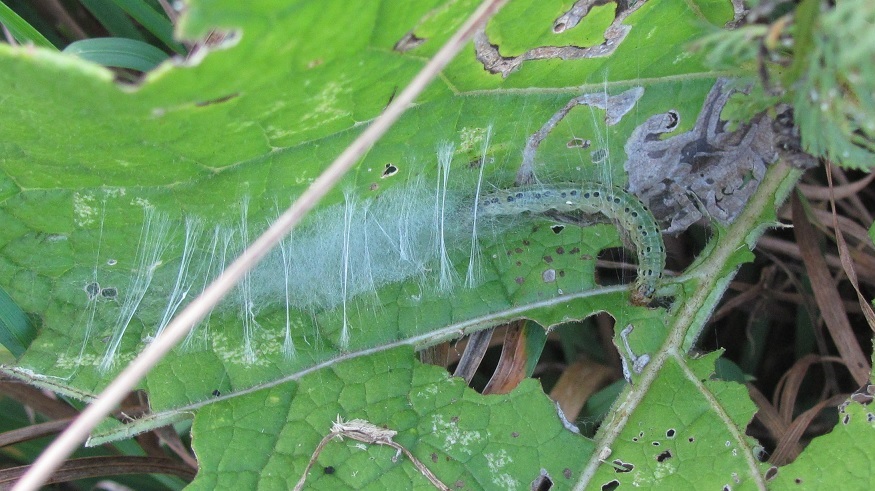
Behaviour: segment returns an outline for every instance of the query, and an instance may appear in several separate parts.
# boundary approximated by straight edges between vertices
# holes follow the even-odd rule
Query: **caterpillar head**
[[[650,304],[653,299],[653,295],[655,294],[655,288],[653,284],[645,281],[635,283],[631,293],[631,296],[630,300],[633,305],[640,306],[646,306]]]

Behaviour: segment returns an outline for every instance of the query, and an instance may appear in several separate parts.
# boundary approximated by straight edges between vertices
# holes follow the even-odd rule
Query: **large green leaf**
[[[392,51],[393,44],[413,27],[420,37],[456,27],[475,3],[433,10],[426,5],[397,9],[368,2],[361,5],[299,3],[280,8],[266,4],[242,16],[233,8],[191,6],[182,26],[189,37],[203,34],[209,25],[231,30],[227,49],[218,49],[193,66],[170,67],[154,72],[138,90],[120,90],[105,70],[54,52],[6,50],[2,84],[15,95],[5,106],[15,123],[2,126],[6,185],[3,268],[10,293],[25,309],[43,315],[43,332],[20,365],[50,378],[44,381],[84,398],[92,394],[157,331],[177,275],[184,246],[184,216],[206,229],[191,260],[193,270],[219,255],[209,245],[214,226],[224,226],[219,234],[235,234],[228,256],[240,248],[241,202],[248,202],[246,235],[253,237],[358,131],[358,122],[373,118],[444,38],[437,34],[406,54]],[[394,199],[416,200],[416,214],[433,213],[412,183],[424,176],[429,186],[436,172],[435,150],[443,140],[458,143],[449,187],[457,194],[473,194],[477,169],[467,163],[477,159],[487,126],[493,128],[486,166],[487,185],[508,186],[526,137],[590,81],[590,91],[606,91],[605,77],[612,77],[611,93],[648,82],[634,113],[605,128],[601,110],[582,106],[540,145],[538,174],[553,179],[624,179],[621,166],[587,162],[599,152],[621,156],[624,139],[646,115],[675,108],[693,119],[713,79],[692,57],[675,55],[679,68],[691,72],[682,82],[658,81],[665,63],[638,65],[632,74],[623,67],[606,69],[601,58],[564,61],[558,78],[559,60],[527,62],[506,81],[485,71],[468,50],[352,174],[343,188],[363,201],[396,188]],[[432,279],[418,277],[348,301],[346,316],[351,327],[350,353],[394,343],[425,344],[526,314],[547,326],[606,308],[619,317],[661,318],[659,311],[631,307],[622,288],[593,293],[592,269],[599,250],[618,244],[616,232],[610,226],[554,232],[547,226],[519,225],[496,237],[485,235],[479,287],[440,292]],[[254,335],[245,340],[238,308],[215,312],[209,322],[209,343],[171,355],[146,382],[156,412],[209,399],[214,389],[226,394],[294,374],[337,356],[344,315],[342,306],[290,313],[297,355],[288,360],[281,351],[286,311],[272,304],[260,305]],[[152,268],[138,264],[138,252],[166,247],[144,298],[124,336],[109,373],[99,367],[135,284]],[[630,19],[661,19],[686,9],[680,2],[663,2],[643,5]],[[521,80],[529,86],[575,87],[522,93],[484,88]],[[603,142],[587,152],[568,148],[564,143],[581,133]],[[333,30],[312,19],[337,19],[354,10],[357,22]],[[315,227],[339,233],[338,218],[329,214],[314,219]],[[465,247],[455,247],[451,259],[461,275],[467,262]],[[530,14],[510,7],[494,23],[500,25]],[[545,256],[555,259],[549,268],[561,273],[553,283],[542,280]],[[161,214],[152,221],[153,235],[143,236],[145,208]],[[257,285],[277,279],[273,270],[253,276]],[[665,95],[682,89],[688,98],[680,102]],[[330,271],[326,283],[339,283],[341,271]],[[665,22],[662,29],[676,38],[675,28]],[[542,66],[534,80],[528,64]],[[400,170],[383,179],[388,164]],[[76,122],[60,129],[58,121]],[[328,200],[340,201],[340,190]]]
[[[444,483],[453,487],[507,489],[526,487],[543,473],[568,486],[575,481],[578,457],[593,452],[592,443],[580,436],[567,431],[551,403],[544,399],[539,384],[529,379],[509,395],[483,397],[464,385],[463,379],[449,377],[445,370],[415,362],[410,349],[395,349],[370,357],[347,361],[301,379],[213,405],[198,413],[192,431],[205,470],[192,485],[193,490],[233,487],[251,489],[262,486],[290,490],[301,477],[320,440],[327,435],[336,419],[363,419],[376,426],[399,432],[393,440],[409,450]],[[326,446],[306,480],[307,489],[370,488],[427,489],[431,485],[407,457],[395,458],[396,449],[339,438]],[[240,447],[263,457],[256,459],[238,459]]]
[[[772,167],[743,215],[719,232],[687,273],[667,286],[671,307],[632,306],[627,286],[598,284],[593,273],[599,252],[622,244],[615,227],[603,224],[580,228],[526,216],[482,229],[472,285],[464,285],[471,243],[462,211],[447,215],[448,270],[441,286],[440,251],[423,254],[432,261],[398,278],[361,260],[342,267],[343,232],[372,225],[364,211],[400,221],[421,231],[405,236],[412,248],[434,246],[435,208],[438,149],[443,142],[455,142],[448,185],[451,202],[470,203],[482,165],[486,188],[511,186],[529,138],[572,99],[583,94],[614,96],[641,90],[630,110],[614,116],[593,104],[575,106],[538,144],[534,165],[538,177],[546,181],[604,180],[625,184],[626,141],[653,115],[675,112],[681,118],[672,135],[691,130],[716,78],[684,44],[732,18],[731,2],[666,0],[636,4],[623,22],[629,34],[604,43],[602,57],[526,59],[504,74],[488,72],[470,48],[460,55],[291,240],[292,261],[305,266],[291,282],[307,280],[317,294],[285,308],[283,255],[278,251],[196,332],[190,345],[173,352],[144,381],[154,413],[125,426],[107,424],[96,440],[111,439],[197,413],[194,436],[203,470],[197,485],[238,484],[278,465],[290,474],[261,485],[286,489],[296,479],[336,414],[397,429],[399,443],[451,453],[461,449],[434,443],[442,432],[426,424],[450,405],[412,399],[421,386],[472,403],[451,410],[481,423],[482,434],[527,464],[511,477],[518,486],[528,486],[532,468],[544,467],[556,483],[566,466],[578,485],[612,481],[676,483],[707,466],[712,484],[763,484],[763,472],[742,429],[754,410],[739,386],[708,380],[714,359],[692,360],[685,355],[761,230],[774,222],[774,208],[799,173]],[[216,29],[225,39],[186,60],[163,64],[137,88],[119,87],[105,69],[59,53],[0,47],[0,77],[6,117],[0,121],[1,214],[0,279],[20,307],[43,318],[41,334],[9,373],[78,398],[89,399],[158,332],[176,282],[190,283],[189,300],[212,274],[314,178],[380,111],[475,7],[475,2],[360,2],[192,2],[178,34],[192,40]],[[607,310],[625,333],[616,340],[627,362],[642,361],[594,443],[557,430],[557,419],[544,417],[546,398],[530,383],[500,399],[478,396],[416,364],[407,346],[422,347],[522,316],[549,326]],[[517,0],[490,22],[485,34],[503,57],[521,56],[543,46],[600,45],[614,6],[596,7],[580,26],[553,35],[554,20],[571,5]],[[361,477],[343,469],[345,484],[387,485],[373,476],[386,470],[392,483],[427,485],[406,462],[392,463],[390,450],[383,447]],[[438,462],[433,470],[441,477],[488,489],[499,471],[474,459],[460,463]],[[502,431],[524,424],[537,437],[552,435],[574,454],[555,455],[540,438],[515,446]],[[644,451],[641,438],[658,442],[690,466],[674,468]],[[287,443],[243,430],[254,422],[271,434],[306,435],[306,445],[288,453]],[[361,204],[357,220],[344,222],[344,194]],[[124,308],[150,278],[129,325]],[[345,444],[329,444],[334,459],[357,454]],[[636,472],[617,472],[602,462],[634,463]],[[526,420],[520,408],[537,405],[539,418]],[[230,473],[228,458],[239,460],[239,473]],[[738,459],[710,465],[728,452]],[[693,402],[666,410],[679,397]],[[359,289],[345,295],[344,278]],[[385,263],[402,257],[374,254]],[[115,338],[120,347],[105,357]]]
[[[867,391],[849,398],[839,409],[838,423],[831,433],[815,439],[804,453],[794,462],[776,471],[773,483],[775,489],[788,489],[803,486],[820,487],[821,483],[834,482],[838,480],[849,482],[861,488],[868,488],[875,485],[875,478],[869,470],[872,460],[871,442],[875,435],[875,416],[871,408],[872,397],[870,384]],[[833,465],[824,465],[824,460],[836,463]]]

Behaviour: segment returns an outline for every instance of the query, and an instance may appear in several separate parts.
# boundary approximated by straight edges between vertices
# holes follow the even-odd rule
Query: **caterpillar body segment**
[[[635,246],[638,262],[637,277],[633,285],[631,299],[635,305],[646,305],[652,300],[662,276],[666,258],[665,249],[657,221],[647,207],[634,195],[618,187],[595,182],[586,182],[578,184],[568,183],[549,185],[525,186],[489,193],[481,198],[477,214],[486,217],[513,215],[524,213],[541,214],[553,211],[564,213],[578,212],[589,215],[601,214],[621,228],[620,232]]]

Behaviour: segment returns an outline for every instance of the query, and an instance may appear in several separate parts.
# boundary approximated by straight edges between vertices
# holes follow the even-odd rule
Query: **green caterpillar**
[[[621,235],[635,246],[638,260],[637,277],[633,285],[631,299],[635,305],[645,305],[650,303],[660,281],[665,264],[666,254],[659,227],[652,213],[636,196],[618,187],[594,182],[585,182],[578,184],[568,183],[549,185],[526,186],[490,193],[481,198],[478,212],[480,216],[516,215],[522,213],[542,214],[551,211],[566,213],[578,212],[590,215],[600,214],[605,216],[620,228]]]

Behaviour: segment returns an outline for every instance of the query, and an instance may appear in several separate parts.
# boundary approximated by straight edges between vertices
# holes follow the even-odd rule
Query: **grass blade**
[[[173,26],[169,19],[154,9],[143,0],[114,0],[115,4],[142,25],[148,31],[177,53],[184,55],[187,53],[186,48],[180,43],[173,38]]]
[[[167,54],[152,45],[137,40],[122,38],[94,38],[73,42],[62,51],[89,61],[95,62],[104,66],[131,69],[143,72],[147,72],[169,58]]]
[[[17,41],[22,44],[29,44],[50,49],[57,49],[53,44],[27,22],[4,3],[0,0],[0,24],[3,24]]]
[[[8,349],[16,358],[21,356],[36,336],[36,330],[31,324],[28,318],[22,310],[2,288],[0,288],[0,343]]]
[[[140,32],[127,14],[122,10],[111,0],[80,0],[82,4],[109,33],[113,37],[119,37],[146,41],[145,37]]]

